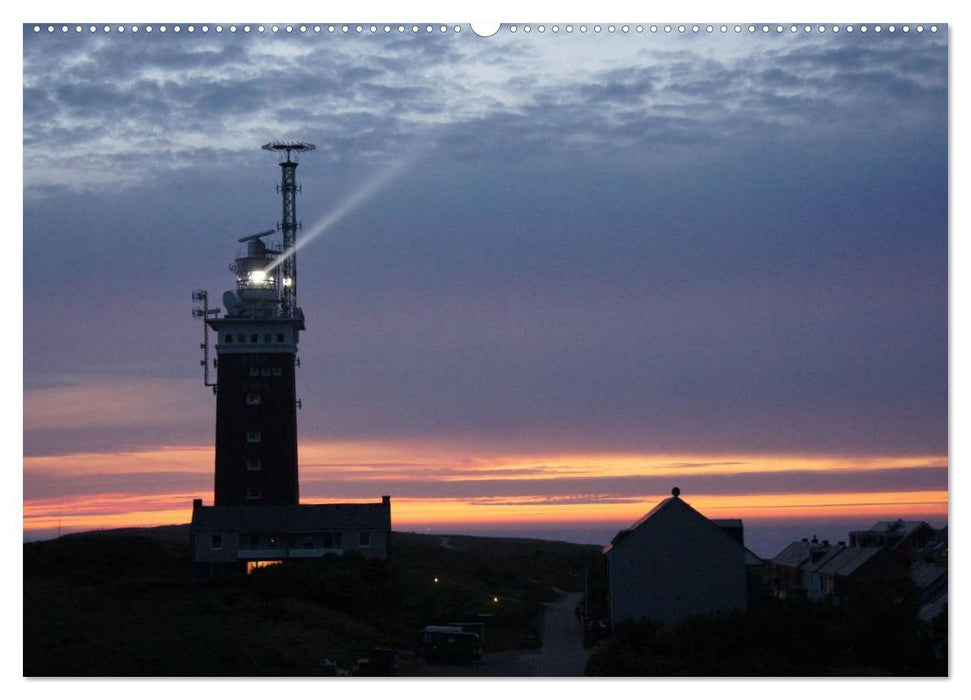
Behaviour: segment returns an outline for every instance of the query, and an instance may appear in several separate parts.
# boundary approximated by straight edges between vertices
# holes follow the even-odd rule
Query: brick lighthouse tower
[[[208,309],[205,292],[195,293],[204,306],[200,314],[215,333],[218,374],[216,417],[214,505],[296,505],[299,501],[295,377],[299,332],[305,328],[303,311],[297,306],[295,237],[299,226],[296,217],[296,154],[314,150],[314,145],[301,142],[274,142],[262,146],[281,155],[282,182],[278,189],[283,199],[283,216],[279,228],[283,237],[282,245],[273,246],[264,239],[277,231],[273,229],[238,239],[247,246],[234,262],[236,289],[223,294],[224,316]],[[208,354],[208,335],[203,350]]]
[[[277,228],[239,238],[245,249],[234,259],[235,289],[223,294],[224,309],[210,309],[206,290],[193,291],[193,316],[202,319],[204,382],[216,393],[216,419],[214,505],[206,506],[201,498],[193,498],[190,534],[193,560],[199,574],[238,570],[250,571],[291,560],[319,559],[353,552],[367,558],[387,558],[391,544],[391,497],[386,495],[376,502],[300,504],[298,470],[295,372],[300,332],[305,329],[303,310],[297,305],[296,234],[300,227],[296,217],[296,156],[314,150],[312,144],[300,142],[272,142],[262,147],[280,155],[283,218]],[[215,360],[210,363],[210,330],[215,334]],[[283,235],[281,245],[267,241],[277,230]],[[218,369],[218,381],[210,381],[210,367]]]

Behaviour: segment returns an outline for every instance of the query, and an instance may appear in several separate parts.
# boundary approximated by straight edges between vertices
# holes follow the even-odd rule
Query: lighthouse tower
[[[387,494],[374,503],[299,504],[297,439],[295,377],[300,332],[305,329],[304,315],[297,303],[296,236],[300,226],[296,218],[296,155],[314,150],[313,144],[298,142],[272,142],[262,147],[280,155],[282,219],[277,228],[238,238],[245,247],[234,260],[235,289],[223,294],[224,309],[210,308],[206,290],[193,291],[193,315],[203,320],[202,360],[205,382],[216,393],[215,479],[214,505],[204,505],[202,498],[193,498],[190,533],[194,570],[201,575],[213,575],[223,571],[250,571],[289,560],[338,556],[353,552],[366,558],[387,558],[391,547],[391,498]],[[210,361],[210,333],[216,334],[215,361]],[[283,242],[277,245],[268,239],[279,231]],[[210,368],[219,369],[216,381],[210,381]]]
[[[223,294],[224,316],[207,308],[202,314],[208,327],[215,331],[218,379],[214,387],[217,396],[215,450],[215,505],[296,505],[299,501],[295,378],[299,333],[305,328],[303,312],[296,304],[296,271],[295,238],[299,225],[296,219],[296,154],[313,150],[314,145],[300,142],[273,142],[262,147],[281,154],[283,218],[279,228],[284,237],[282,246],[268,243],[265,239],[276,232],[276,228],[238,239],[247,247],[235,260],[236,289]],[[207,357],[202,361],[208,365],[208,335],[204,347]]]

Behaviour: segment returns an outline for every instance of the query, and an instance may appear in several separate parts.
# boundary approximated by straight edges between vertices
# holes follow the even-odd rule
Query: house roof
[[[352,530],[382,530],[391,528],[390,506],[383,503],[301,505],[246,505],[198,507],[193,509],[192,530],[256,531],[261,532],[306,532]]]
[[[822,550],[820,557],[814,561],[811,558],[802,565],[801,569],[812,572],[818,572],[825,564],[838,555],[847,547],[843,544],[828,545],[828,549]]]
[[[810,543],[807,541],[794,541],[787,546],[778,554],[770,560],[773,564],[792,567],[798,567],[807,561],[810,557]]]
[[[910,567],[910,577],[919,590],[923,590],[941,578],[947,576],[948,571],[947,567],[939,564],[922,562],[919,562]]]
[[[895,548],[902,542],[906,540],[912,535],[923,528],[931,529],[925,521],[907,521],[900,519],[889,521],[879,521],[866,530],[854,531],[850,533],[851,539],[864,535],[881,535],[890,536],[888,541],[892,541],[891,548]]]
[[[821,564],[816,571],[822,574],[841,576],[849,576],[883,550],[879,547],[862,547],[850,546],[842,549],[838,553]]]
[[[607,546],[602,549],[603,554],[607,554],[627,537],[663,511],[673,508],[680,508],[703,520],[718,531],[728,540],[745,549],[743,545],[725,531],[724,527],[709,519],[685,502],[677,495],[674,495],[661,501],[633,524],[619,531]],[[736,520],[738,527],[742,524],[741,520]],[[728,521],[722,520],[723,523]]]
[[[745,562],[746,566],[759,566],[765,563],[765,561],[746,547],[745,548]]]
[[[742,527],[743,525],[742,520],[737,518],[731,519],[710,519],[710,521],[720,527],[727,528]]]

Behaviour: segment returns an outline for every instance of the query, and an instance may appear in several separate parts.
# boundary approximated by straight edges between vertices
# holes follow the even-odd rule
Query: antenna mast
[[[282,196],[282,221],[279,226],[283,236],[282,292],[282,315],[287,318],[293,318],[297,307],[297,278],[295,244],[297,231],[301,226],[296,217],[296,194],[302,189],[296,184],[295,173],[297,165],[294,154],[315,151],[315,144],[293,141],[273,141],[262,146],[263,150],[274,151],[280,154],[281,160],[280,164],[282,180],[277,190]]]

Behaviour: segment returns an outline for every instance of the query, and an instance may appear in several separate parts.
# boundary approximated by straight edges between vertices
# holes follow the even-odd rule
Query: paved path
[[[586,653],[583,648],[583,635],[582,628],[574,612],[582,597],[582,593],[565,593],[557,603],[549,606],[542,620],[541,634],[543,645],[530,664],[532,673],[522,675],[540,676],[583,676],[586,662]]]
[[[406,675],[423,676],[479,677],[522,677],[526,676],[541,677],[583,676],[586,660],[586,654],[582,645],[582,629],[574,613],[574,609],[582,598],[582,593],[564,593],[556,603],[548,605],[541,624],[542,647],[538,650],[486,653],[480,662],[459,665],[422,663],[412,669]]]

